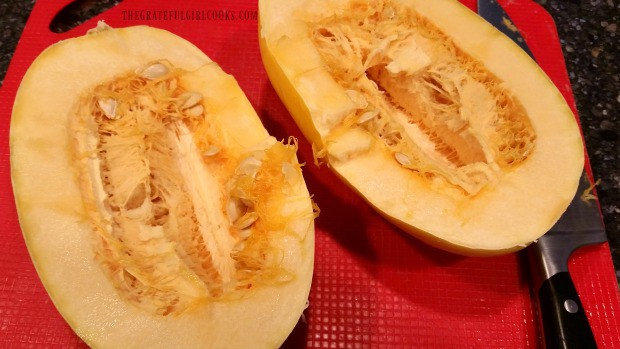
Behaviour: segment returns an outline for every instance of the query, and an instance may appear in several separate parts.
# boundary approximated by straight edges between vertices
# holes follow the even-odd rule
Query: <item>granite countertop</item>
[[[536,0],[547,9],[556,22],[570,79],[575,97],[595,178],[601,180],[597,188],[617,276],[620,281],[620,139],[620,74],[618,53],[620,49],[619,38],[620,0]],[[7,68],[26,21],[34,4],[34,0],[3,1],[0,5],[0,83],[3,81]]]

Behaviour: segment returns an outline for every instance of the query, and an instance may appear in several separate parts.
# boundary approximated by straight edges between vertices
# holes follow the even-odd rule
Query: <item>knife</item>
[[[554,348],[597,348],[596,342],[580,299],[568,270],[568,261],[571,254],[577,249],[587,245],[606,242],[606,235],[597,199],[585,200],[580,195],[593,187],[584,169],[576,194],[565,212],[554,226],[548,232],[527,248],[533,279],[533,286],[538,298],[539,310],[541,314],[545,347],[549,349]],[[478,14],[520,46],[527,54],[534,58],[525,41],[508,15],[496,0],[477,0]]]

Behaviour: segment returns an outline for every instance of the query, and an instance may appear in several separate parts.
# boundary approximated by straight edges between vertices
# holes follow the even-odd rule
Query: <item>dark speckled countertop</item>
[[[599,194],[617,275],[620,281],[620,141],[620,74],[618,54],[620,50],[620,0],[538,0],[549,12],[556,22],[586,140],[586,144],[595,176],[600,182],[597,189]],[[35,0],[24,0],[8,1],[3,0],[0,4],[0,84],[3,79],[22,30],[33,6]]]

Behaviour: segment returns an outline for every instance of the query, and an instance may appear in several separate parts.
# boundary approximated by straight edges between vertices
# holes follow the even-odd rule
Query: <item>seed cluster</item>
[[[282,214],[287,185],[293,179],[301,176],[295,157],[296,146],[273,142],[245,154],[232,154],[227,151],[218,132],[209,121],[201,93],[185,89],[181,82],[185,72],[166,61],[158,61],[96,87],[80,99],[71,122],[76,166],[79,172],[82,194],[95,234],[95,257],[123,298],[150,313],[167,315],[186,311],[198,303],[233,298],[261,285],[290,280],[290,273],[279,266],[281,252],[271,244],[271,236],[283,230],[290,218]]]
[[[308,23],[312,40],[334,78],[346,91],[351,100],[357,105],[353,127],[360,127],[373,135],[393,153],[395,161],[414,173],[435,183],[444,183],[444,187],[458,188],[466,195],[474,195],[487,185],[496,181],[502,173],[525,161],[536,144],[536,136],[523,107],[482,64],[465,53],[447,36],[431,23],[412,10],[389,1],[368,3],[353,1],[348,9],[341,14]]]

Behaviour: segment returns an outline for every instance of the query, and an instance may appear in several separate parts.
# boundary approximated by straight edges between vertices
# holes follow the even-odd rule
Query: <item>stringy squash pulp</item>
[[[307,302],[312,273],[314,240],[313,209],[296,157],[297,143],[292,139],[283,144],[270,137],[235,81],[192,44],[167,32],[149,27],[114,29],[103,26],[85,36],[67,40],[50,47],[37,58],[25,76],[16,97],[11,126],[11,159],[13,184],[21,226],[36,269],[56,306],[78,335],[94,347],[276,348],[284,341],[297,322]]]
[[[383,215],[410,233],[436,246],[459,253],[478,255],[504,253],[522,248],[546,232],[563,213],[575,193],[584,161],[581,136],[574,116],[558,91],[536,64],[512,42],[483,20],[456,1],[396,0],[375,1],[347,0],[305,1],[261,0],[259,4],[260,18],[260,46],[264,64],[275,89],[313,147],[318,162],[324,162]]]

